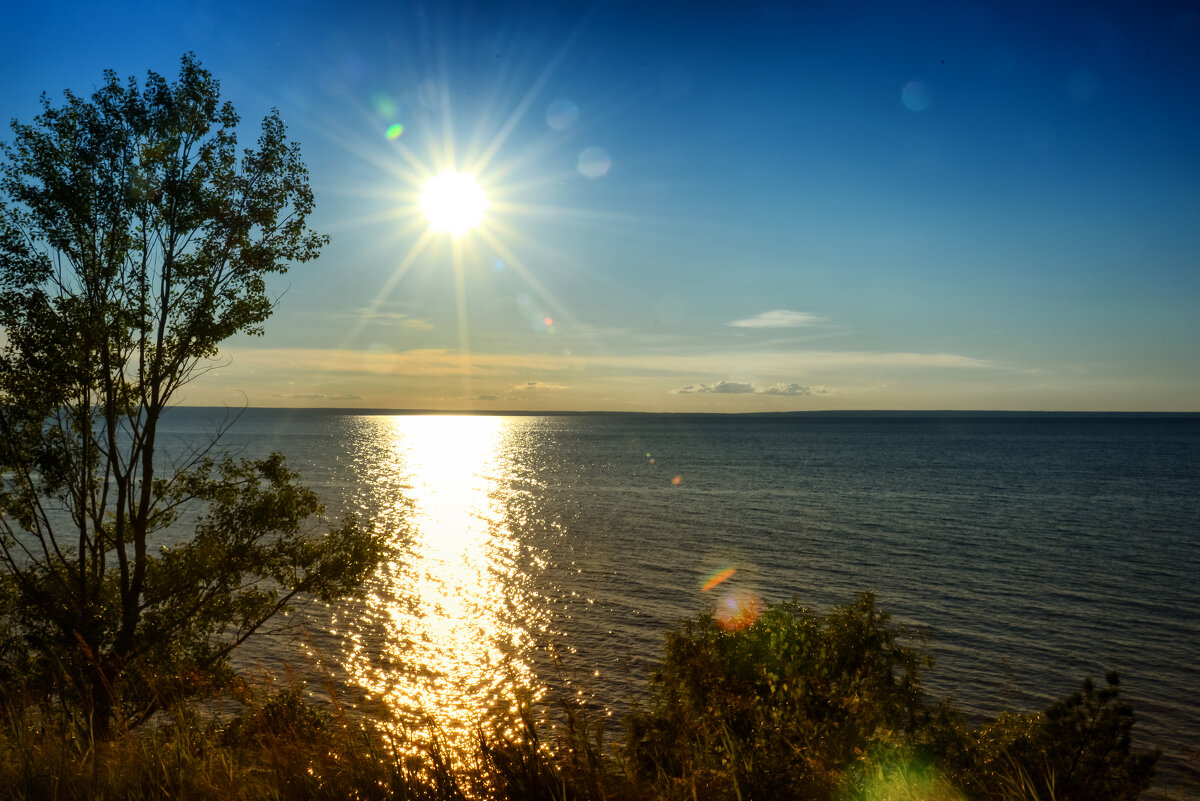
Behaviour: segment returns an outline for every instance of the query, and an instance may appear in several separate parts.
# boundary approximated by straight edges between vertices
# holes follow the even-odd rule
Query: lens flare
[[[763,611],[763,603],[755,594],[745,591],[739,591],[724,596],[719,602],[714,612],[714,617],[719,626],[728,631],[734,632],[746,629],[756,621]]]
[[[398,105],[394,99],[385,94],[377,94],[373,97],[372,104],[376,113],[383,118],[396,116]]]
[[[901,98],[904,105],[911,111],[923,111],[933,104],[933,96],[927,85],[919,80],[909,81],[903,88]]]
[[[573,126],[580,119],[580,109],[575,103],[566,99],[559,99],[552,102],[549,106],[546,114],[547,124],[552,128],[559,131],[565,130]]]
[[[446,89],[442,82],[433,78],[429,78],[421,82],[418,88],[417,95],[418,102],[425,108],[433,111],[437,111],[441,109],[443,101],[446,95]]]
[[[707,592],[728,579],[737,572],[737,568],[728,568],[712,575],[704,584],[701,589],[701,592]]]
[[[387,139],[392,140],[396,139],[404,132],[404,125],[397,123],[387,127],[386,134]]]
[[[934,767],[915,761],[911,762],[900,760],[895,762],[879,764],[864,777],[866,794],[862,797],[882,799],[927,799],[931,801],[963,801],[967,797]]]
[[[580,173],[589,178],[593,179],[601,177],[611,169],[611,159],[607,151],[599,147],[590,147],[581,152],[579,157],[577,167]]]

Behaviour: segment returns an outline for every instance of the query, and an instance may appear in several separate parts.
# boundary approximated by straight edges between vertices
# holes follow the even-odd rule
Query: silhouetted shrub
[[[1057,801],[1131,801],[1138,798],[1151,784],[1160,753],[1156,751],[1134,753],[1132,747],[1133,707],[1119,697],[1119,674],[1111,672],[1106,675],[1106,687],[1098,689],[1091,678],[1085,679],[1080,690],[1050,706],[1040,715],[1019,717],[1028,724],[996,754],[996,741],[982,753],[994,763],[1008,761],[1008,773],[1002,763],[998,772],[1006,780],[998,786],[991,782],[987,789],[992,796],[1011,795],[1009,785],[1016,781],[1024,785],[1035,798],[1053,798]]]
[[[794,602],[768,606],[754,623],[739,631],[726,631],[707,613],[667,633],[663,663],[653,677],[650,709],[630,715],[628,741],[629,754],[636,774],[669,796],[673,787],[686,795],[753,798],[826,797],[840,784],[846,767],[882,744],[896,742],[922,725],[927,717],[919,681],[920,666],[930,664],[915,635],[877,610],[872,594],[863,594],[854,602],[822,617]]]
[[[1105,689],[1086,679],[1081,690],[1038,713],[1007,712],[977,728],[948,701],[926,707],[920,683],[920,667],[931,665],[918,637],[877,610],[871,594],[865,594],[821,617],[793,602],[767,606],[756,620],[735,631],[724,628],[712,613],[684,622],[667,633],[662,664],[652,678],[650,706],[629,716],[627,753],[635,781],[661,798],[756,799],[944,799],[954,801],[1134,801],[1150,786],[1158,752],[1132,752],[1133,707],[1119,698],[1119,676],[1110,672]]]

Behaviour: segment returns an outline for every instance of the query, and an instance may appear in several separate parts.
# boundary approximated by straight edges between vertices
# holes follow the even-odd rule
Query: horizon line
[[[595,409],[591,410],[467,409],[423,409],[376,407],[290,406],[267,406],[249,405],[238,407],[225,405],[181,404],[169,408],[200,409],[220,409],[228,411],[262,410],[267,411],[312,412],[371,415],[577,416],[613,416],[617,415],[743,417],[812,416],[818,415],[833,416],[1040,416],[1064,415],[1127,416],[1200,416],[1200,410],[1049,410],[1027,409],[829,409],[737,412],[733,411],[652,411]]]

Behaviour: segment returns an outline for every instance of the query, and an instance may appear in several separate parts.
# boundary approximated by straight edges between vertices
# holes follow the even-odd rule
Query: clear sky
[[[1102,3],[704,3],[688,2],[270,3],[16,3],[6,8],[0,43],[0,118],[32,119],[40,93],[91,92],[105,68],[142,78],[148,68],[174,79],[182,53],[193,50],[239,110],[251,143],[258,119],[276,105],[303,149],[319,205],[311,224],[334,238],[318,261],[299,266],[272,284],[281,298],[264,337],[231,341],[216,370],[188,388],[185,403],[449,409],[716,411],[867,409],[1194,410],[1200,402],[1200,2]],[[425,180],[448,167],[475,173],[488,198],[482,224],[461,236],[432,232],[418,202]]]

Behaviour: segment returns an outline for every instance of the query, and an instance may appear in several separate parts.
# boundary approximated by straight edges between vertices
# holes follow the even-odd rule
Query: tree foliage
[[[263,118],[256,146],[238,151],[236,110],[219,98],[219,83],[188,53],[174,83],[150,71],[143,86],[109,72],[89,100],[67,91],[57,107],[44,95],[33,123],[12,122],[12,139],[0,146],[0,494],[0,672],[45,684],[62,703],[90,715],[103,730],[117,711],[137,716],[222,674],[229,652],[300,595],[332,599],[353,590],[379,558],[376,539],[352,521],[319,536],[304,523],[322,508],[276,455],[261,461],[214,460],[212,447],[169,465],[160,454],[158,425],[182,386],[208,369],[220,343],[237,333],[259,335],[273,307],[266,278],[316,257],[327,240],[305,224],[314,202],[305,167],[276,110]],[[183,520],[197,521],[190,536],[180,533]]]

